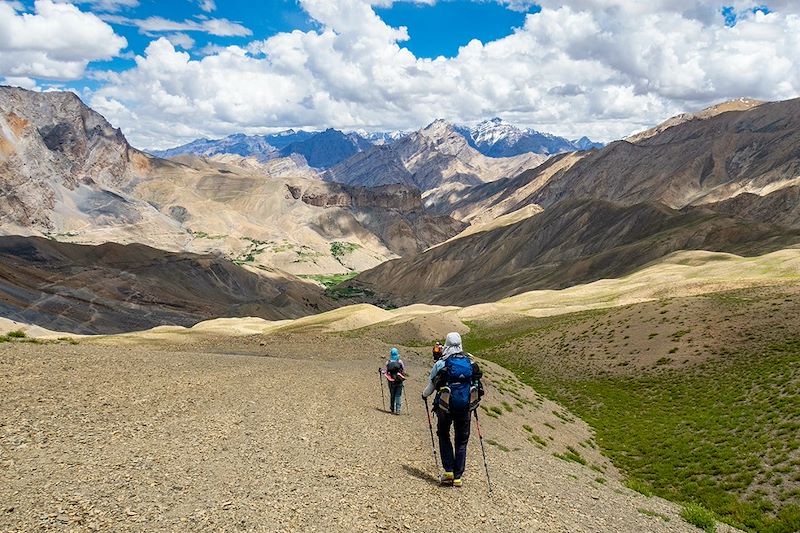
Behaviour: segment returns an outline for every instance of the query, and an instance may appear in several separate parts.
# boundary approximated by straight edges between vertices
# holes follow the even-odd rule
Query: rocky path
[[[185,351],[179,353],[128,347],[0,344],[0,531],[433,531],[452,521],[462,531],[699,531],[681,520],[676,506],[654,498],[647,498],[622,487],[613,477],[598,483],[598,472],[553,457],[550,451],[533,446],[509,448],[487,445],[487,454],[495,492],[488,495],[477,436],[473,430],[464,488],[441,488],[435,484],[427,421],[419,395],[426,362],[410,365],[409,399],[410,415],[393,416],[381,409],[377,372],[380,356],[346,360],[261,357]],[[483,417],[484,437],[515,444],[505,421]]]

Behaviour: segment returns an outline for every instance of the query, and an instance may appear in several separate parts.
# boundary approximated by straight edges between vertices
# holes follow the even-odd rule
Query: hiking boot
[[[456,479],[455,478],[452,482],[453,487],[461,488],[462,486],[462,479],[460,478]]]
[[[451,472],[444,472],[444,473],[440,475],[440,479],[439,480],[441,485],[452,485],[454,481],[454,474]]]

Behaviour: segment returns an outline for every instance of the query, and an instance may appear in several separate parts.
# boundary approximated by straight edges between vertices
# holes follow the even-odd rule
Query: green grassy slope
[[[544,318],[521,319],[500,328],[476,322],[464,342],[471,352],[511,368],[528,384],[577,413],[596,430],[598,444],[617,466],[629,474],[632,486],[672,500],[703,505],[723,521],[746,530],[791,533],[800,529],[800,336],[797,320],[800,291],[792,286],[777,288],[744,290]]]

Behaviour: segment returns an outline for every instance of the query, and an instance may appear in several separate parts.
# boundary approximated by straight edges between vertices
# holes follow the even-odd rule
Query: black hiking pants
[[[437,422],[437,430],[442,466],[446,472],[453,472],[455,479],[460,479],[465,469],[467,446],[470,434],[471,425],[470,410],[463,414],[455,414],[445,413],[436,408]],[[454,447],[450,437],[450,428],[452,424],[454,431]]]

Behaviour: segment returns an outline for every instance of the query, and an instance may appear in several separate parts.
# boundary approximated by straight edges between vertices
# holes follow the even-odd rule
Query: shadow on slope
[[[647,203],[628,206],[593,199],[564,201],[537,215],[508,226],[454,240],[412,257],[390,261],[363,273],[348,283],[366,288],[398,305],[414,302],[435,303],[442,305],[467,305],[496,300],[536,289],[562,288],[603,278],[619,277],[678,250],[710,250],[752,255],[776,250],[800,241],[800,231],[728,217],[706,209],[673,210],[661,204]]]
[[[218,317],[255,316],[270,319],[294,318],[334,308],[334,304],[318,288],[279,271],[258,274],[235,265],[219,257],[167,252],[142,245],[123,245],[109,243],[98,246],[73,245],[41,238],[0,237],[0,316],[64,332],[95,334],[108,334],[141,330],[167,324],[190,326],[200,321]]]

